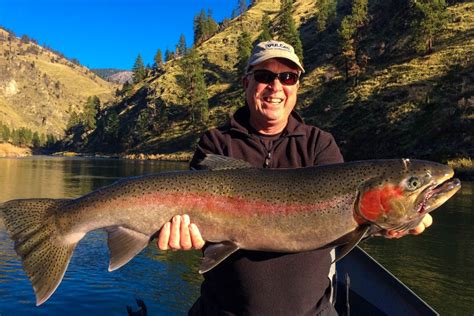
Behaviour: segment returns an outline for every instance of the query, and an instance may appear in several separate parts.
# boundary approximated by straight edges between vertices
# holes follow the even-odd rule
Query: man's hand
[[[400,232],[394,231],[388,231],[384,234],[383,235],[388,238],[399,238],[404,236],[408,234],[418,235],[422,233],[425,229],[431,226],[433,222],[432,216],[430,214],[426,214],[419,225],[415,228],[411,230],[407,231],[398,231]]]
[[[204,246],[205,242],[200,234],[199,230],[195,224],[190,224],[190,219],[188,215],[175,215],[171,221],[164,224],[160,232],[157,243],[159,250],[165,250],[170,249],[179,250],[200,249]]]

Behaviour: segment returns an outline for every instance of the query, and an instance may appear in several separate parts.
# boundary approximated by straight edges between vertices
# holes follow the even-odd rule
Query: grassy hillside
[[[298,108],[308,122],[320,126],[334,134],[347,160],[389,157],[416,157],[440,160],[459,157],[473,157],[474,55],[474,3],[470,2],[453,4],[449,7],[447,28],[437,31],[433,52],[425,55],[416,52],[410,43],[413,36],[409,26],[410,12],[407,1],[369,1],[369,21],[361,30],[360,47],[368,54],[368,64],[365,71],[359,75],[356,85],[353,80],[346,81],[337,31],[344,16],[350,13],[350,1],[339,1],[335,18],[323,32],[317,32],[315,23],[320,3],[310,0],[296,0],[293,15],[300,32],[304,50],[304,62],[307,72],[302,80]],[[168,62],[163,70],[148,77],[125,92],[122,100],[113,107],[120,121],[120,130],[117,139],[120,146],[109,146],[100,125],[81,146],[82,150],[95,151],[162,153],[190,152],[203,130],[223,123],[242,102],[242,92],[236,70],[237,56],[237,38],[244,28],[255,40],[259,34],[261,17],[266,11],[274,21],[279,15],[279,1],[259,0],[241,17],[232,20],[227,27],[196,48],[203,59],[210,107],[210,119],[206,127],[190,123],[189,105],[184,100],[186,93],[176,82],[182,72],[176,60]],[[143,126],[143,113],[147,113],[147,124]],[[168,112],[166,119],[162,118],[163,108]]]
[[[44,134],[54,134],[58,136],[62,136],[70,115],[74,111],[81,113],[85,102],[89,96],[96,95],[104,102],[111,101],[116,87],[111,83],[104,81],[86,68],[70,61],[55,53],[38,45],[30,39],[20,39],[0,28],[0,121],[7,125],[11,129],[17,129],[23,127]]]

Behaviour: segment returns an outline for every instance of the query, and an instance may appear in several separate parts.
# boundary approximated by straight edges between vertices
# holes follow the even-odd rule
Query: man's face
[[[297,97],[297,91],[299,86],[299,82],[293,85],[283,85],[278,78],[269,83],[260,83],[256,81],[252,73],[244,78],[243,82],[246,98],[250,111],[250,124],[259,131],[261,127],[276,126],[282,126],[282,130],[286,126],[288,118],[296,103]],[[261,69],[268,70],[274,73],[290,72],[299,73],[298,68],[290,62],[283,59],[270,59],[252,67],[252,72]]]

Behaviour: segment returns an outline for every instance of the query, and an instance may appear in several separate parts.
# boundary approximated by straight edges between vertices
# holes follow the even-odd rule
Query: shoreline
[[[0,158],[21,158],[38,155],[54,156],[59,157],[76,157],[93,158],[116,159],[143,160],[177,161],[182,162],[189,162],[193,156],[193,152],[187,151],[166,154],[136,153],[107,154],[103,153],[83,153],[63,151],[63,152],[35,152],[29,148],[20,147],[7,143],[0,143]],[[455,176],[465,181],[474,181],[474,165],[471,159],[467,158],[462,158],[458,159],[454,159],[447,162],[448,165],[453,168],[455,172]]]

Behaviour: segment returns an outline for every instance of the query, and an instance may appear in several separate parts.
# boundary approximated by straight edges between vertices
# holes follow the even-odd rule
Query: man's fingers
[[[433,222],[433,219],[431,215],[430,214],[426,214],[423,219],[423,223],[425,226],[427,228],[431,226]]]
[[[430,214],[426,214],[423,219],[422,221],[417,227],[409,232],[415,235],[418,235],[424,232],[424,230],[432,225],[433,221],[432,217]]]
[[[188,215],[183,215],[182,217],[180,229],[180,243],[181,249],[186,250],[188,250],[192,248],[189,226],[190,222],[190,219]]]
[[[201,249],[204,246],[205,242],[202,237],[200,232],[198,228],[195,224],[190,224],[189,227],[190,234],[193,248],[197,249]]]
[[[177,215],[173,217],[171,224],[171,228],[169,242],[169,247],[173,249],[179,249],[181,248],[180,241],[180,236],[181,216]]]
[[[170,235],[170,226],[171,226],[170,222],[168,222],[164,224],[160,231],[157,244],[159,249],[162,250],[167,250],[168,248],[169,239]]]

